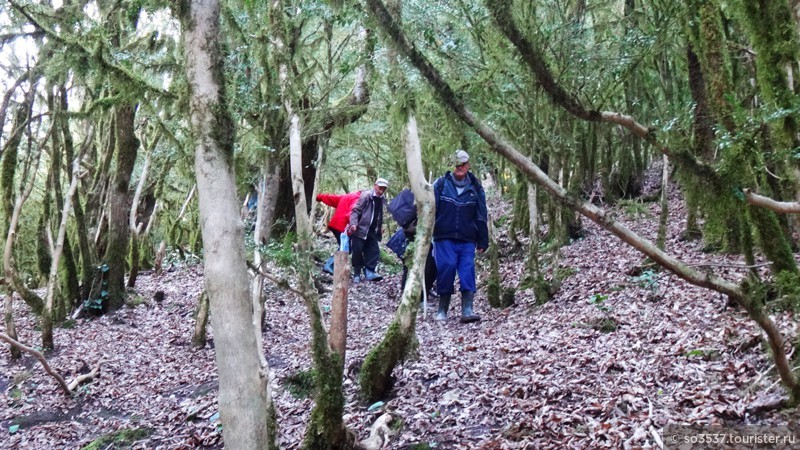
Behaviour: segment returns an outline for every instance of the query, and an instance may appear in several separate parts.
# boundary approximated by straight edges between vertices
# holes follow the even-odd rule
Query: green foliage
[[[593,294],[589,299],[589,303],[593,305],[596,309],[602,313],[601,317],[594,320],[590,323],[590,327],[604,333],[607,333],[615,331],[619,325],[617,321],[611,314],[611,307],[605,302],[609,299],[607,295],[599,294]]]
[[[125,302],[125,305],[130,308],[134,308],[141,305],[146,303],[146,302],[145,298],[141,295],[135,295],[128,297]]]
[[[694,349],[689,351],[684,355],[688,358],[698,358],[702,359],[706,361],[712,361],[718,359],[720,355],[719,351],[715,349]]]
[[[657,272],[651,269],[646,269],[640,275],[633,277],[633,281],[642,288],[646,289],[652,293],[657,293],[659,288],[658,284],[658,280],[659,276]]]
[[[99,450],[109,448],[121,449],[122,448],[131,448],[135,447],[136,441],[142,440],[147,438],[153,434],[154,430],[149,428],[126,428],[107,434],[95,440],[80,450]]]
[[[309,370],[305,371],[301,371],[287,377],[284,382],[287,390],[295,399],[311,398],[315,394],[316,388],[316,380],[317,376],[315,370]]]
[[[642,219],[651,218],[652,216],[648,208],[647,204],[635,199],[631,200],[627,199],[622,199],[618,203],[625,215],[633,219]]]
[[[412,444],[406,447],[407,450],[433,450],[438,448],[438,444],[437,446],[436,443],[415,443],[417,444]]]
[[[779,306],[786,310],[792,310],[796,312],[800,311],[800,278],[798,274],[787,271],[782,271],[777,276],[775,282],[775,286],[777,290],[777,297],[779,301]]]
[[[600,311],[605,314],[609,314],[611,310],[605,303],[608,298],[608,295],[598,294],[592,294],[589,299],[589,303],[591,304]]]
[[[261,249],[266,258],[278,265],[278,266],[286,268],[295,266],[298,262],[296,247],[296,234],[291,231],[285,233],[280,241],[276,239],[272,240],[268,245],[261,247]]]

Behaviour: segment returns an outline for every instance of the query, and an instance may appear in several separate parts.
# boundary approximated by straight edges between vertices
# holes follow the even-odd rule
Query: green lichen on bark
[[[391,388],[391,373],[397,362],[403,360],[416,345],[416,335],[412,333],[411,335],[405,334],[401,331],[400,323],[395,319],[390,325],[381,343],[372,349],[363,362],[359,376],[359,383],[361,395],[365,402],[371,403],[383,399]]]
[[[748,213],[757,231],[762,250],[767,258],[772,264],[772,269],[773,273],[778,274],[785,271],[795,275],[798,274],[798,268],[793,256],[792,250],[786,238],[774,212],[758,207],[748,207]]]

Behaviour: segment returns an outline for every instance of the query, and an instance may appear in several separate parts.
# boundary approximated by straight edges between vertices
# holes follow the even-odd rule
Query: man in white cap
[[[433,233],[434,258],[437,270],[437,292],[440,298],[436,320],[445,321],[454,289],[455,275],[459,276],[462,312],[460,322],[465,323],[480,321],[480,317],[473,310],[474,295],[477,290],[474,259],[476,250],[480,253],[484,252],[488,247],[487,209],[484,191],[477,177],[470,172],[469,155],[463,150],[457,150],[453,156],[454,169],[433,182],[436,207],[436,216]]]
[[[380,257],[380,249],[379,244],[382,237],[382,229],[384,205],[384,194],[388,186],[388,181],[383,178],[377,178],[372,189],[363,190],[360,196],[351,210],[348,230],[351,240],[352,259],[354,282],[360,282],[362,270],[365,272],[363,278],[369,281],[380,281],[383,277],[375,271]]]

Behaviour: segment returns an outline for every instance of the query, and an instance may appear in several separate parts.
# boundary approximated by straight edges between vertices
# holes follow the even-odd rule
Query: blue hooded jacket
[[[488,249],[487,209],[484,190],[479,181],[471,172],[466,173],[471,183],[459,196],[452,173],[449,171],[434,182],[434,191],[436,207],[436,215],[433,234],[433,239],[448,239],[475,243],[478,249]]]

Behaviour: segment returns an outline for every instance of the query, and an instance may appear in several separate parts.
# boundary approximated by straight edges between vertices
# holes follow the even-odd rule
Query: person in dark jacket
[[[487,211],[485,193],[477,177],[470,172],[469,155],[464,150],[457,150],[454,156],[454,170],[447,172],[434,182],[434,191],[436,210],[433,238],[434,255],[437,271],[437,291],[440,297],[436,320],[445,321],[454,289],[455,274],[459,275],[462,311],[460,322],[465,323],[480,321],[480,317],[473,312],[474,295],[476,291],[475,262],[475,252],[483,253],[488,247]]]
[[[381,240],[382,232],[384,204],[384,194],[388,186],[388,181],[383,178],[379,178],[374,182],[374,188],[362,191],[359,198],[351,210],[349,223],[348,234],[351,238],[352,259],[354,282],[360,281],[362,270],[364,271],[364,278],[368,281],[380,281],[383,277],[375,271],[380,257],[380,249],[379,244]]]
[[[337,241],[337,249],[341,247],[341,234],[348,229],[350,213],[355,203],[360,196],[360,191],[356,191],[346,194],[335,194],[321,193],[316,196],[316,200],[330,206],[335,208],[333,215],[328,224],[328,228],[334,235]],[[334,266],[334,257],[332,254],[325,263],[322,270],[327,273],[333,274]]]
[[[396,254],[403,264],[403,269],[400,288],[404,289],[408,276],[409,269],[406,264],[405,253],[408,243],[415,240],[418,219],[414,196],[413,192],[408,187],[396,195],[388,205],[388,210],[401,228],[390,238],[386,245]],[[432,252],[433,248],[431,245],[426,259],[424,269],[424,291],[428,296],[439,297],[432,289],[436,278],[436,267]]]

